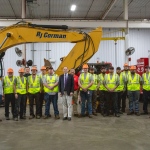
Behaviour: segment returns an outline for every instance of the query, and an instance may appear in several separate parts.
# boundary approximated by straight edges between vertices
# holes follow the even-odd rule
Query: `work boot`
[[[119,117],[121,116],[117,113],[116,115],[115,113],[115,117]]]
[[[139,112],[135,112],[136,117],[137,116],[140,116],[140,113]]]
[[[68,117],[68,121],[71,121],[71,117]]]
[[[67,120],[67,117],[63,117],[63,120]]]
[[[14,121],[18,121],[18,118],[16,117],[15,116]]]
[[[97,113],[95,112],[92,113],[94,114],[92,115],[97,116]]]
[[[92,115],[89,115],[89,118],[92,118]]]
[[[133,110],[132,112],[128,112],[127,115],[133,115],[134,114]]]
[[[36,117],[34,115],[30,115],[29,119],[32,119]]]
[[[86,116],[82,114],[80,114],[79,113],[78,118],[82,118]]]
[[[121,111],[119,111],[119,114],[123,114],[123,112]]]
[[[78,113],[74,113],[74,116],[77,117],[78,117]]]
[[[60,119],[59,115],[55,115],[55,119]]]
[[[10,118],[8,117],[4,117],[7,119],[5,120],[10,120]]]
[[[20,119],[27,119],[23,116],[20,116]]]
[[[49,117],[50,116],[46,115],[45,114],[44,119],[48,119]]]
[[[36,119],[40,119],[41,118],[38,114],[36,117]]]

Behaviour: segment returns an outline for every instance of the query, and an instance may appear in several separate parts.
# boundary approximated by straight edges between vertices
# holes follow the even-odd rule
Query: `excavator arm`
[[[59,42],[65,42],[76,43],[76,44],[70,52],[65,58],[60,65],[56,71],[56,73],[60,75],[62,72],[63,67],[66,66],[70,69],[72,68],[76,68],[85,63],[97,52],[101,40],[102,34],[102,29],[101,27],[97,28],[89,33],[88,34],[84,32],[75,30],[68,29],[68,27],[66,26],[59,26],[43,25],[39,25],[33,24],[26,22],[21,22],[23,23],[18,23],[14,25],[4,28],[0,30],[0,53],[1,53],[5,51],[9,48],[14,46],[17,45],[25,43],[39,43],[52,42],[50,43]]]

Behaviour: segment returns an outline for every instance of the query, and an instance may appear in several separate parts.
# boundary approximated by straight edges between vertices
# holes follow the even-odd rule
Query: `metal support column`
[[[21,16],[22,20],[26,18],[26,0],[22,0],[22,15]],[[22,53],[22,59],[26,60],[26,44],[23,44]]]
[[[129,48],[129,33],[128,20],[128,0],[123,0],[124,6],[124,19],[126,22],[125,35],[125,51]],[[124,61],[128,63],[128,56],[125,55],[125,52],[124,53],[125,58],[124,56],[125,60]]]

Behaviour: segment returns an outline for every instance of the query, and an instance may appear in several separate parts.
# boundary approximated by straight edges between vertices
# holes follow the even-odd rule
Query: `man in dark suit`
[[[74,91],[74,79],[72,75],[70,74],[68,74],[68,69],[69,68],[65,67],[63,69],[64,74],[61,75],[59,79],[59,89],[60,97],[62,98],[63,112],[63,120],[67,120],[68,118],[68,121],[71,121],[72,113],[72,98]]]

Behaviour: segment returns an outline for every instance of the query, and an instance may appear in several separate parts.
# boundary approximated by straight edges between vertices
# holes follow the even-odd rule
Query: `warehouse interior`
[[[150,67],[150,0],[0,0],[0,54],[5,51],[5,55],[2,59],[2,65],[0,69],[6,77],[8,68],[13,68],[15,77],[16,75],[17,77],[19,68],[24,66],[23,62],[30,60],[32,60],[32,65],[37,66],[37,72],[40,76],[41,71],[40,70],[41,66],[44,66],[44,58],[49,60],[54,70],[57,72],[58,67],[61,71],[64,67],[60,58],[68,58],[67,56],[75,46],[77,42],[59,42],[60,40],[54,42],[50,41],[40,42],[31,42],[27,40],[23,40],[23,44],[14,44],[6,49],[2,48],[5,43],[5,36],[3,33],[6,29],[9,33],[12,25],[17,26],[18,21],[22,25],[27,25],[30,23],[36,25],[67,25],[70,32],[86,33],[88,34],[99,27],[102,28],[102,37],[96,37],[101,40],[95,53],[88,59],[87,63],[111,63],[114,68],[119,67],[123,68],[124,64],[127,63],[131,66],[133,65],[137,66],[140,75],[145,71],[141,69],[145,67],[139,59],[144,58],[148,59],[147,63]],[[72,150],[79,149],[85,150],[93,149],[97,150],[101,149],[106,150],[149,150],[150,144],[149,140],[150,134],[150,128],[149,124],[150,120],[149,115],[133,116],[129,116],[125,113],[121,114],[120,118],[110,117],[104,117],[99,113],[91,119],[87,117],[83,118],[72,117],[71,122],[62,120],[63,118],[63,109],[60,97],[58,99],[58,104],[60,115],[60,119],[55,121],[52,104],[50,110],[52,117],[46,120],[42,119],[28,119],[15,122],[11,119],[10,121],[5,120],[5,107],[0,106],[0,118],[3,120],[0,123],[0,150],[25,150],[27,149],[46,150],[50,149],[55,150],[63,150],[68,149]],[[74,64],[76,58],[70,58],[71,62],[68,64],[70,68],[76,67]],[[134,48],[134,54],[127,56],[126,51],[130,48]],[[140,99],[140,112],[143,112],[143,101]],[[126,112],[128,111],[129,101],[127,98],[126,103]],[[16,53],[16,48],[23,54],[20,56]],[[27,116],[29,116],[29,105],[27,105]],[[79,103],[78,109],[80,112],[81,106]],[[80,50],[75,52],[77,57]],[[44,114],[45,105],[43,105],[43,112]],[[76,7],[71,10],[73,4]],[[49,32],[46,28],[44,32]],[[148,106],[148,110],[150,110],[150,106]],[[30,33],[32,38],[33,33]],[[13,31],[17,32],[17,29]]]

